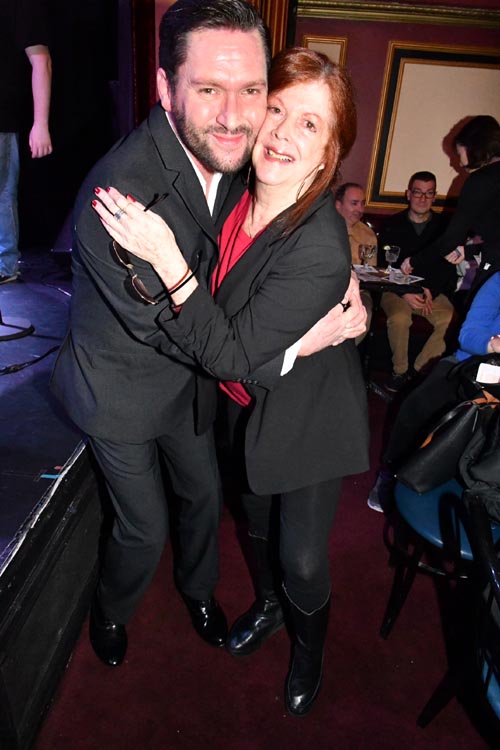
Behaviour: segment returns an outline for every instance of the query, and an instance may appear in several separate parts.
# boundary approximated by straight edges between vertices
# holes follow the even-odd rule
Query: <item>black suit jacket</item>
[[[106,187],[110,185],[146,204],[157,194],[168,194],[154,209],[169,223],[189,264],[195,266],[199,255],[198,281],[205,287],[217,255],[217,230],[213,220],[221,222],[243,190],[242,181],[223,176],[212,219],[201,187],[190,162],[170,127],[163,110],[158,104],[151,112],[149,118],[116,145],[93,169],[83,184],[76,201],[73,252],[73,293],[69,332],[56,362],[52,378],[52,388],[76,424],[90,435],[118,441],[132,442],[152,438],[175,429],[176,420],[196,403],[199,431],[207,429],[213,415],[213,381],[202,373],[198,376],[191,360],[179,361],[180,352],[157,323],[160,305],[154,306],[141,302],[128,291],[127,271],[115,258],[110,239],[91,206],[95,186]],[[158,277],[149,264],[132,257],[137,273],[152,294],[161,296],[164,290]]]
[[[179,317],[173,318],[167,309],[160,316],[160,321],[174,341],[217,378],[244,382],[255,400],[247,428],[245,450],[248,479],[252,490],[258,494],[284,492],[364,470],[368,467],[368,436],[365,390],[357,351],[352,340],[309,357],[297,359],[291,373],[275,379],[274,387],[263,387],[251,374],[261,365],[298,340],[317,320],[342,299],[349,282],[350,252],[345,223],[335,210],[331,195],[327,194],[317,201],[302,224],[286,238],[274,225],[262,233],[224,279],[214,301],[205,289],[198,288],[183,306]]]

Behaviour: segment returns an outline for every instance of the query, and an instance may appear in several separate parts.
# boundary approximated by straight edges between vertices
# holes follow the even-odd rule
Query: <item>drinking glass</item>
[[[395,245],[385,245],[384,248],[385,258],[388,264],[386,271],[386,273],[390,273],[393,269],[391,264],[397,262],[400,254],[401,248]]]
[[[371,259],[375,256],[376,250],[376,245],[364,244],[359,244],[359,256],[362,262],[362,265],[367,265],[367,261]]]

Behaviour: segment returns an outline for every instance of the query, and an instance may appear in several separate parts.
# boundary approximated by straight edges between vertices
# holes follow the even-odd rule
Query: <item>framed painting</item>
[[[435,204],[437,208],[455,204],[464,178],[459,175],[455,155],[451,146],[454,135],[470,117],[480,114],[489,114],[500,120],[500,51],[496,49],[426,45],[393,41],[389,44],[367,188],[367,208],[396,208],[406,205],[405,192],[409,178],[415,171],[428,170],[436,174],[438,194]]]
[[[327,55],[332,61],[343,66],[346,64],[347,48],[347,37],[336,37],[310,36],[306,35],[302,37],[302,46]]]

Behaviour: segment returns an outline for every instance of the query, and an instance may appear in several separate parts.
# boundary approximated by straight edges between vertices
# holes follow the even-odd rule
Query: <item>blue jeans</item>
[[[17,200],[19,173],[19,161],[18,138],[17,133],[6,133],[0,132],[0,275],[10,276],[16,274],[18,269],[19,252],[18,248],[19,230]]]

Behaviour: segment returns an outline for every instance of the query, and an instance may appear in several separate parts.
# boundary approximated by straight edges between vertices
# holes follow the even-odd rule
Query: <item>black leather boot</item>
[[[256,563],[256,600],[247,611],[237,619],[230,630],[226,645],[227,650],[234,656],[246,656],[256,651],[266,640],[283,627],[284,623],[283,609],[274,585],[274,579],[272,566],[269,556],[269,545],[266,539],[251,537]]]
[[[285,689],[285,701],[287,709],[292,715],[299,716],[305,715],[312,707],[320,688],[322,676],[323,660],[323,649],[329,617],[330,598],[319,610],[308,615],[300,610],[290,601],[290,612],[294,638],[291,667],[287,679]]]

